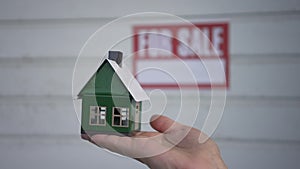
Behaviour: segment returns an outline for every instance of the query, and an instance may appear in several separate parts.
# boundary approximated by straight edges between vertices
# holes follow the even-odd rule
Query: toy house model
[[[95,73],[85,85],[78,95],[78,98],[82,100],[81,134],[91,134],[91,135],[99,133],[112,134],[121,134],[130,135],[132,132],[140,130],[141,126],[140,122],[141,118],[141,113],[142,101],[149,99],[145,92],[137,81],[126,67],[122,65],[122,53],[118,51],[110,51],[109,54],[108,59],[105,59]]]

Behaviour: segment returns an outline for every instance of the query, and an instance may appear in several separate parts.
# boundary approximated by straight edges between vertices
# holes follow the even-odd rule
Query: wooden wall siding
[[[300,2],[296,0],[255,0],[242,2],[238,0],[228,0],[219,2],[210,0],[196,1],[155,1],[143,2],[135,0],[129,3],[120,4],[116,1],[101,1],[90,3],[77,0],[72,1],[5,0],[0,2],[0,162],[0,168],[83,168],[87,166],[91,168],[134,168],[146,168],[145,166],[133,160],[109,153],[81,140],[79,136],[80,126],[77,115],[74,111],[72,99],[72,74],[77,55],[88,37],[100,27],[118,17],[131,13],[147,11],[160,11],[175,14],[194,22],[212,19],[227,19],[230,24],[230,53],[231,57],[230,74],[231,85],[227,97],[227,102],[221,123],[213,136],[220,145],[224,158],[230,168],[257,169],[264,169],[299,168],[298,158],[300,154],[300,135],[298,131],[300,127],[300,81],[299,77],[300,67]],[[126,33],[131,33],[132,25],[140,23],[161,23],[165,21],[163,17],[149,19],[141,18],[120,23],[121,28],[114,28],[111,32]],[[194,125],[197,129],[202,127],[205,112],[209,107],[209,97],[204,93],[200,113]],[[177,109],[177,94],[170,97],[166,114],[173,117]],[[121,46],[126,54],[132,51],[131,41],[127,40]],[[143,124],[143,129],[148,130],[149,126]],[[87,67],[85,72],[94,72]],[[105,37],[109,43],[110,36]],[[130,58],[127,65],[131,66]]]

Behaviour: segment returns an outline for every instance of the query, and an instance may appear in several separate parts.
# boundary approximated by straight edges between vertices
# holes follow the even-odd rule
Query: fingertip
[[[81,134],[81,139],[88,141],[90,140],[90,137],[86,134]]]
[[[108,135],[100,134],[94,134],[96,135],[92,135],[91,138],[90,136],[91,140],[96,140],[100,141],[105,139],[107,136]]]

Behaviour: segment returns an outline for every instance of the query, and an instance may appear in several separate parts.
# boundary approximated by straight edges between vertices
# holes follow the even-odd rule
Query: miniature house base
[[[86,84],[77,96],[82,100],[82,105],[81,134],[86,134],[90,135],[99,134],[118,134],[129,135],[141,129],[141,115],[142,101],[146,100],[149,98],[128,69],[124,66],[121,65],[122,59],[122,52],[111,51],[109,54],[109,59],[105,59],[98,69]]]

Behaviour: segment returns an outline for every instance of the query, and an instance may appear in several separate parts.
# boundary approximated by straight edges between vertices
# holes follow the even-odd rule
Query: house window
[[[90,125],[92,125],[105,126],[106,124],[106,107],[96,106],[90,106],[90,120],[89,118]]]
[[[114,107],[113,110],[113,115],[112,124],[113,126],[124,127],[128,127],[129,123],[129,108]]]

